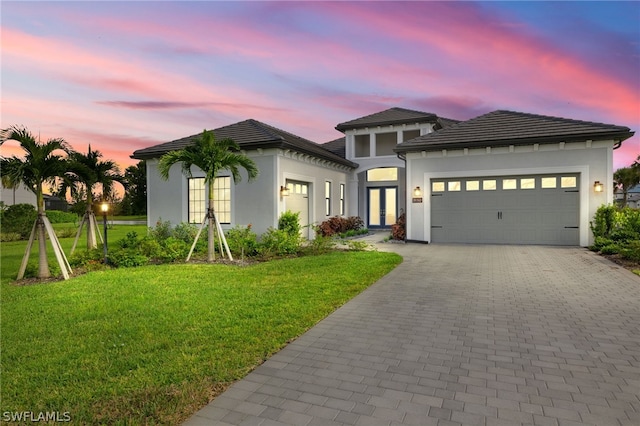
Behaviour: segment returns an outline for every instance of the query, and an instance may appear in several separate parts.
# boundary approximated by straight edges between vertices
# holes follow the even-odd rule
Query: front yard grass
[[[378,252],[333,252],[326,255],[284,259],[242,267],[222,264],[191,264],[150,266],[93,272],[70,280],[18,287],[3,279],[1,307],[1,412],[44,411],[68,412],[74,424],[179,424],[204,405],[230,383],[244,376],[278,350],[395,267],[402,260],[397,254]]]

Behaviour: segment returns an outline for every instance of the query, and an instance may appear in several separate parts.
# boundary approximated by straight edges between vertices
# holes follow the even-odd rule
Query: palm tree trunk
[[[50,273],[46,249],[46,234],[45,225],[43,217],[45,215],[44,204],[44,199],[41,185],[37,189],[36,197],[38,214],[36,225],[36,229],[38,241],[39,258],[38,265],[38,278],[50,278]]]
[[[46,234],[44,221],[43,217],[45,213],[39,213],[37,218],[36,229],[38,241],[38,260],[38,278],[50,278],[50,272],[48,264],[46,241]]]
[[[208,219],[208,261],[211,262],[215,260],[215,227],[213,209],[213,202],[210,198],[209,204],[208,213],[207,211]]]

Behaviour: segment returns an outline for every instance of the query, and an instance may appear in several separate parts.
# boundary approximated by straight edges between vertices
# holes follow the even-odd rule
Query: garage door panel
[[[443,179],[445,190],[431,198],[431,212],[432,242],[527,244],[579,245],[579,229],[575,228],[579,222],[579,192],[577,191],[579,175],[570,175],[553,176],[512,176],[506,177],[451,179],[462,184],[448,185],[448,179]],[[466,191],[466,180],[480,181],[480,190]],[[483,190],[483,181],[496,181],[496,190]],[[561,182],[568,182],[575,185],[575,188],[560,188]],[[460,191],[451,192],[447,190],[451,187],[460,188]],[[557,185],[555,187],[543,187],[543,177],[545,186]],[[567,176],[575,177],[567,180]]]

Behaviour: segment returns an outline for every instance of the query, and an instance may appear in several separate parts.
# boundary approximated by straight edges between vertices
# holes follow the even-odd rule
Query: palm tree
[[[122,182],[119,166],[113,161],[100,161],[103,153],[91,149],[89,145],[87,154],[72,152],[69,156],[69,161],[65,175],[58,192],[65,195],[69,188],[73,195],[77,193],[84,193],[86,197],[86,210],[79,226],[75,240],[70,253],[73,253],[85,222],[87,224],[87,250],[97,248],[96,231],[98,227],[93,209],[94,189],[98,183],[101,187],[103,199],[112,192],[114,182]]]
[[[6,129],[0,130],[0,146],[10,139],[16,141],[25,152],[24,158],[13,156],[8,158],[0,157],[0,174],[3,180],[14,186],[21,183],[36,195],[37,218],[34,224],[17,279],[23,279],[35,235],[38,240],[39,259],[38,266],[38,278],[46,278],[50,277],[46,248],[46,235],[48,234],[53,246],[55,254],[65,279],[71,270],[49,221],[46,216],[44,206],[43,187],[44,183],[52,183],[65,172],[66,160],[63,156],[55,154],[56,151],[63,151],[68,154],[72,151],[69,146],[62,138],[49,139],[44,143],[37,142],[32,134],[24,127],[13,126]]]
[[[177,163],[182,163],[182,173],[188,177],[192,177],[192,167],[196,166],[205,173],[205,182],[208,186],[208,208],[201,227],[191,248],[187,261],[189,260],[204,224],[208,221],[208,261],[213,261],[215,257],[215,246],[214,225],[217,231],[220,242],[220,249],[223,253],[223,241],[229,259],[233,260],[227,244],[226,240],[214,211],[214,181],[220,171],[225,170],[230,171],[236,184],[241,180],[239,166],[247,170],[249,182],[257,177],[258,171],[256,164],[244,154],[240,152],[239,144],[230,139],[216,140],[214,134],[210,131],[204,130],[202,134],[195,140],[194,144],[179,150],[168,152],[161,157],[159,163],[159,170],[163,179],[167,180],[172,166]]]
[[[621,168],[614,172],[614,185],[622,191],[623,195],[622,203],[622,207],[626,207],[627,203],[627,195],[629,190],[640,183],[640,167],[636,166],[637,162],[630,167]]]

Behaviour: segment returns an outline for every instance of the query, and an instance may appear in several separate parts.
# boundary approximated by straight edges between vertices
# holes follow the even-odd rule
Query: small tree
[[[87,251],[97,247],[96,231],[99,229],[93,208],[93,202],[95,197],[94,190],[97,185],[101,186],[103,200],[112,193],[114,182],[122,182],[119,168],[113,160],[101,161],[102,153],[91,149],[89,144],[87,154],[72,152],[69,156],[67,170],[58,191],[63,197],[69,188],[73,197],[83,193],[85,197],[86,209],[78,229],[71,253],[75,250],[76,245],[84,225],[87,224]]]
[[[208,187],[208,207],[207,212],[193,244],[187,260],[188,261],[204,226],[208,221],[208,261],[215,261],[215,232],[217,231],[220,247],[220,251],[224,253],[223,244],[230,261],[232,258],[224,233],[215,215],[214,208],[214,181],[220,171],[226,169],[231,173],[235,184],[241,181],[240,166],[246,170],[250,181],[256,178],[258,174],[258,169],[254,162],[244,154],[240,152],[239,144],[230,139],[217,140],[211,131],[204,130],[195,140],[193,144],[179,150],[168,152],[161,157],[159,163],[159,170],[163,179],[168,179],[170,170],[174,164],[181,163],[183,174],[188,177],[192,177],[192,166],[197,167],[205,173],[205,183]]]
[[[36,195],[37,218],[33,226],[17,279],[22,279],[24,275],[34,239],[37,237],[39,254],[38,269],[38,278],[46,278],[50,277],[46,247],[46,234],[50,239],[64,278],[68,279],[71,269],[50,223],[45,214],[43,187],[45,183],[53,184],[58,177],[62,176],[66,168],[66,158],[55,153],[59,151],[68,154],[72,151],[67,143],[61,138],[51,139],[44,143],[37,142],[32,134],[24,127],[13,126],[0,131],[0,146],[10,139],[19,143],[25,154],[24,158],[13,156],[9,158],[0,157],[0,172],[2,179],[12,185],[23,184]]]
[[[623,196],[622,203],[622,207],[626,207],[627,203],[627,199],[628,191],[632,188],[640,183],[640,166],[636,166],[637,162],[632,166],[618,169],[614,174],[614,185],[622,192]]]
[[[147,209],[146,162],[142,160],[135,165],[130,166],[126,168],[123,177],[123,184],[125,188],[125,193],[122,202],[122,206],[123,214],[132,215],[143,215],[147,213]]]

